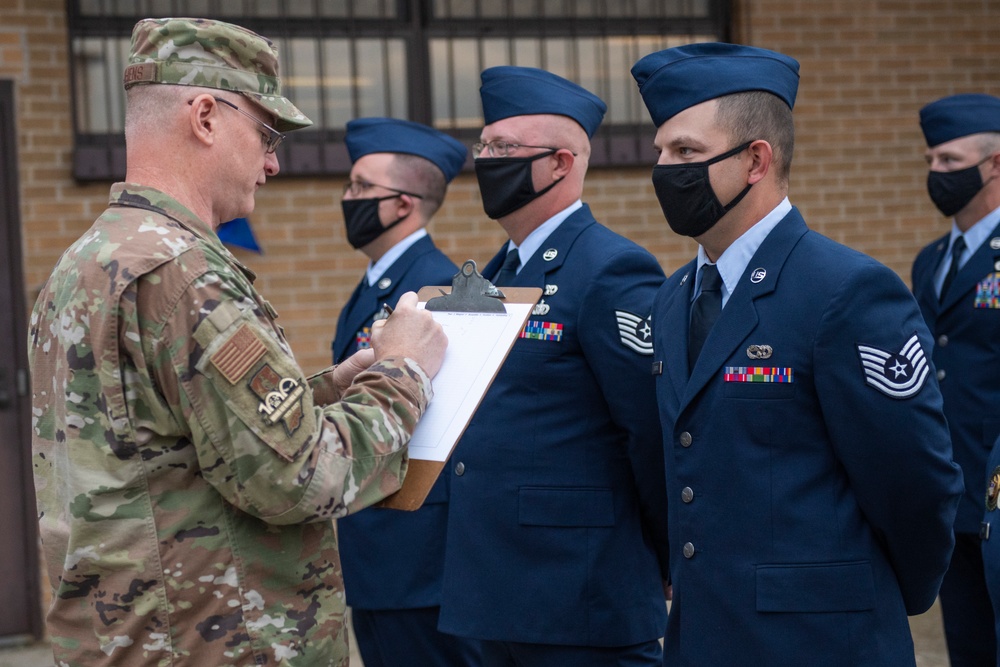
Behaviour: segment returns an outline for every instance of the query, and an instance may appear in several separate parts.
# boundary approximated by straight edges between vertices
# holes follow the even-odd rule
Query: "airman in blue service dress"
[[[350,242],[371,257],[372,263],[340,315],[332,347],[334,364],[369,345],[371,326],[386,304],[394,306],[402,294],[430,285],[449,285],[458,268],[436,247],[424,228],[431,214],[416,206],[406,221],[384,220],[377,204],[394,199],[396,193],[426,200],[430,193],[417,191],[421,182],[438,180],[438,197],[444,196],[444,187],[460,172],[468,151],[459,141],[422,124],[387,118],[366,118],[349,121],[345,140],[353,165],[350,187],[373,190],[367,196],[344,200],[344,216]],[[365,667],[462,667],[479,665],[479,643],[437,632],[447,518],[448,478],[443,475],[431,490],[423,506],[413,513],[373,508],[337,521],[347,602],[351,606],[356,638]],[[440,171],[429,180],[408,176],[406,184],[399,182],[401,169],[384,154],[415,156],[427,162],[415,164],[417,169]]]
[[[589,208],[580,201],[590,138],[607,108],[595,95],[556,75],[532,68],[500,67],[483,71],[481,93],[486,124],[475,164],[486,211],[512,238],[483,270],[483,275],[503,286],[542,288],[543,295],[450,459],[451,495],[440,628],[448,633],[483,639],[483,665],[524,667],[626,665],[659,665],[660,641],[666,620],[663,579],[666,575],[665,493],[650,365],[652,340],[648,317],[653,297],[664,276],[655,259],[647,251],[596,222]],[[517,273],[507,260],[516,245],[520,267]],[[578,147],[552,141],[554,136],[571,137]]]
[[[951,666],[956,667],[993,667],[998,656],[994,614],[984,578],[980,532],[983,504],[982,479],[987,470],[987,458],[1000,432],[1000,276],[1000,98],[982,94],[953,95],[928,104],[919,114],[928,149],[928,191],[937,208],[952,220],[950,232],[924,248],[913,263],[912,286],[935,343],[933,355],[955,454],[965,475],[966,489],[955,523],[956,545],[950,566],[940,589],[941,607]]]
[[[912,296],[892,270],[811,230],[786,197],[798,63],[789,57],[762,49],[730,44],[695,44],[654,53],[639,60],[631,70],[654,122],[660,159],[653,172],[654,187],[671,229],[699,240],[698,258],[666,279],[653,308],[654,368],[666,466],[673,599],[665,637],[663,665],[796,665],[854,667],[916,664],[907,615],[923,612],[933,603],[953,546],[952,523],[962,488],[961,472],[953,460],[930,357],[932,341]],[[745,102],[770,122],[732,126],[720,109]],[[689,346],[703,345],[689,362]],[[688,337],[704,327],[705,339]],[[710,174],[709,165],[729,161]]]

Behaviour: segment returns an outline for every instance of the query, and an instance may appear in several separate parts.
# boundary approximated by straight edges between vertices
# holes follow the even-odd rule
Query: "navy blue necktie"
[[[516,248],[509,251],[505,258],[504,262],[496,276],[496,278],[492,281],[494,285],[498,287],[510,285],[515,278],[520,261],[518,250]]]
[[[721,314],[722,306],[722,280],[716,265],[712,264],[705,264],[701,269],[701,292],[692,305],[689,329],[689,348],[688,352],[689,370],[694,367],[708,334]]]
[[[966,243],[963,236],[959,235],[955,240],[951,252],[951,263],[943,282],[939,297],[939,302],[943,300],[959,269],[959,260],[966,247]]]

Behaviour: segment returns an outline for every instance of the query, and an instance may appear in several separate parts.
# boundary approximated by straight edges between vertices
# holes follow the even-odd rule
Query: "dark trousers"
[[[353,625],[360,653],[365,667],[481,667],[479,641],[442,633],[437,630],[439,607],[392,610],[351,610]]]
[[[495,641],[483,640],[482,644],[483,656],[483,667],[659,667],[662,659],[662,649],[659,641],[655,640],[631,646],[611,647],[569,646]]]
[[[997,641],[993,609],[986,586],[980,538],[978,534],[956,533],[956,545],[949,569],[944,578],[940,591],[940,600],[946,638],[951,667],[997,667]]]

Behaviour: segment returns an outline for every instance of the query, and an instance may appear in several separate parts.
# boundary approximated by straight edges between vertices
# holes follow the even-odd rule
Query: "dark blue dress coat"
[[[664,273],[650,253],[597,223],[586,205],[566,218],[524,265],[511,286],[543,288],[544,294],[523,335],[516,343],[450,459],[451,493],[443,594],[439,627],[443,632],[489,640],[577,646],[625,646],[661,638],[666,618],[662,582],[667,573],[662,454],[650,369],[652,340],[647,317]],[[482,272],[494,279],[506,254],[506,244]]]
[[[953,459],[941,400],[929,361],[931,340],[913,297],[894,273],[872,259],[808,230],[795,208],[769,234],[754,255],[706,341],[692,373],[687,366],[687,333],[696,262],[688,264],[666,280],[654,305],[654,360],[664,363],[655,385],[664,437],[669,515],[671,572],[674,594],[665,640],[664,665],[809,665],[813,667],[915,665],[907,615],[925,611],[933,603],[953,548],[952,524],[962,489],[962,474]]]
[[[923,249],[914,262],[912,273],[913,290],[935,342],[933,354],[956,460],[967,476],[966,493],[960,506],[955,528],[958,533],[978,533],[982,515],[983,499],[979,481],[985,471],[987,458],[1000,433],[1000,271],[1000,225],[961,268],[940,304],[934,288],[934,276],[947,250],[949,237],[945,236]]]
[[[994,612],[996,637],[1000,637],[1000,503],[1000,439],[998,439],[991,451],[986,468],[985,481],[977,487],[981,508],[985,505],[985,513],[981,523],[982,546],[985,577]],[[997,665],[1000,665],[1000,643],[998,643]]]
[[[447,475],[442,475],[432,489],[421,509],[411,512],[373,508],[338,520],[339,545],[348,605],[358,609],[404,609],[439,605],[448,502]],[[374,286],[369,287],[364,277],[341,313],[332,347],[334,363],[339,363],[357,350],[358,332],[371,328],[374,317],[385,302],[394,307],[401,294],[430,285],[449,285],[457,271],[455,264],[437,249],[428,235],[417,241],[397,259]]]

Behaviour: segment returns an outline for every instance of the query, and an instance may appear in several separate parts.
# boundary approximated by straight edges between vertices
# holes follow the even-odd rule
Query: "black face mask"
[[[379,198],[349,199],[342,199],[341,203],[346,229],[347,238],[351,246],[356,249],[362,248],[405,219],[405,215],[387,226],[381,224],[378,211],[380,202],[401,196],[397,194]]]
[[[488,217],[495,220],[504,217],[517,210],[543,195],[562,180],[561,178],[539,191],[534,190],[531,162],[552,155],[557,151],[551,150],[529,157],[476,158],[474,162],[475,170],[483,202],[484,210]]]
[[[703,162],[669,165],[657,165],[653,167],[652,180],[655,192],[667,221],[672,230],[678,234],[693,237],[697,237],[706,232],[743,199],[753,185],[749,184],[730,202],[724,206],[718,199],[711,185],[708,166],[738,154],[750,146],[751,141]]]
[[[930,198],[943,215],[950,217],[962,210],[984,186],[978,167],[994,156],[990,156],[979,163],[964,169],[948,172],[929,171],[927,185]]]

